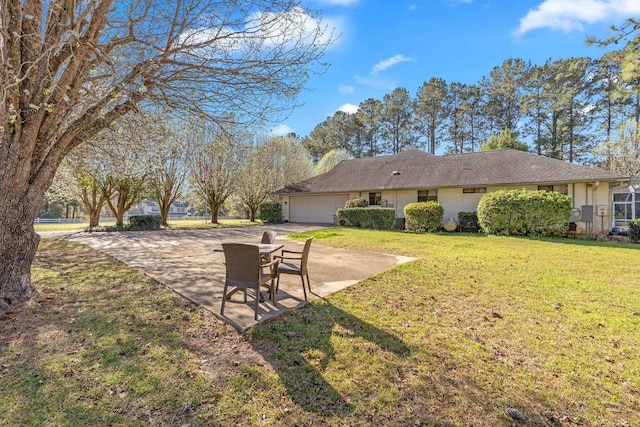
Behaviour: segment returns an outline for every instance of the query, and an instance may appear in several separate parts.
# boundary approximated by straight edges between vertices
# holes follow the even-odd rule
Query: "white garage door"
[[[333,223],[333,216],[338,209],[344,208],[345,204],[348,199],[348,194],[340,194],[338,195],[299,196],[294,196],[290,197],[290,222],[309,223]]]

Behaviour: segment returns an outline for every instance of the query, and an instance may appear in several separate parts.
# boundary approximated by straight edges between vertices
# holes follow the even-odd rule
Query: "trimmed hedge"
[[[129,217],[129,230],[155,230],[160,228],[161,222],[161,217],[158,215],[135,215]]]
[[[634,219],[629,222],[628,231],[628,235],[631,240],[635,242],[640,241],[640,219]]]
[[[284,218],[282,214],[282,207],[280,202],[274,201],[267,201],[259,205],[258,213],[258,217],[263,223],[270,224],[280,224],[284,222]]]
[[[346,208],[337,210],[338,225],[345,227],[355,227],[373,229],[387,230],[393,227],[395,219],[395,208],[368,208],[359,207],[355,208]]]
[[[477,212],[458,212],[458,223],[461,231],[468,231],[475,232],[479,231],[479,226]]]
[[[500,190],[483,196],[479,203],[477,212],[479,224],[487,234],[504,235],[537,235],[541,236],[566,235],[570,219],[571,207],[571,197],[555,192],[519,190]]]
[[[428,201],[408,204],[404,207],[405,223],[405,227],[406,231],[418,233],[423,232],[434,232],[438,231],[443,216],[444,210],[442,206],[436,201]]]
[[[368,207],[369,203],[367,199],[363,198],[355,198],[353,199],[348,200],[345,204],[345,208],[361,208]]]

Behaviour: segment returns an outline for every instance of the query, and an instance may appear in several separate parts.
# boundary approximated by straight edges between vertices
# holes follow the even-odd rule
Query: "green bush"
[[[443,216],[444,210],[438,202],[432,201],[407,204],[404,208],[405,222],[405,229],[410,232],[414,232],[418,233],[423,232],[434,232],[438,231]]]
[[[385,230],[390,229],[393,227],[395,219],[395,209],[391,208],[367,208],[360,207],[356,208],[350,208],[338,209],[337,213],[338,225],[345,227],[354,227]]]
[[[161,222],[161,217],[158,215],[136,215],[129,217],[129,225],[128,229],[133,230],[155,230],[160,228]]]
[[[355,198],[353,199],[348,200],[345,204],[345,208],[361,208],[368,207],[369,204],[367,199],[363,198]]]
[[[458,222],[459,226],[462,231],[470,231],[475,232],[479,231],[478,217],[476,212],[458,212]]]
[[[276,201],[268,201],[259,205],[258,217],[263,223],[270,224],[280,224],[284,222],[284,219],[282,213],[282,207],[280,203]]]
[[[479,203],[477,213],[480,227],[488,234],[505,235],[537,235],[542,236],[565,235],[568,229],[571,209],[571,197],[555,192],[518,190],[500,190],[483,196]]]
[[[640,219],[634,219],[636,220],[631,220],[629,223],[628,231],[628,235],[632,241],[640,241]]]

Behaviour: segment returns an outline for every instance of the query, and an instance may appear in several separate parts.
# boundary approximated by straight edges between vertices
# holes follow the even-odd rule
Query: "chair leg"
[[[227,295],[227,286],[225,283],[223,290],[223,295],[222,299],[221,310],[220,314],[223,315],[224,311],[225,303]]]
[[[309,277],[307,273],[306,275],[306,279],[309,292],[313,292],[311,290]]]
[[[304,296],[305,301],[308,301],[306,290],[305,282],[304,277],[305,276],[301,274],[300,277],[301,277],[302,285]]]
[[[272,278],[270,285],[270,291],[272,299],[274,306],[276,305],[276,289],[274,279]]]
[[[254,320],[258,320],[258,313],[260,297],[260,287],[258,284],[258,286],[255,291],[256,291],[255,300],[255,311]]]

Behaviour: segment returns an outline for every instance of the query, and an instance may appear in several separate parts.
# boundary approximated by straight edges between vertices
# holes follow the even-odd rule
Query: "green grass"
[[[32,273],[41,296],[0,314],[0,425],[255,425],[278,426],[316,425],[345,426],[483,425],[498,426],[640,425],[640,246],[576,240],[542,240],[457,234],[413,234],[335,228],[313,233],[317,244],[418,257],[415,261],[371,278],[320,301],[266,322],[242,336],[203,310],[197,309],[151,280],[85,246],[43,239]],[[525,415],[525,421],[512,421],[503,410],[513,406]],[[303,240],[309,233],[294,236]]]

